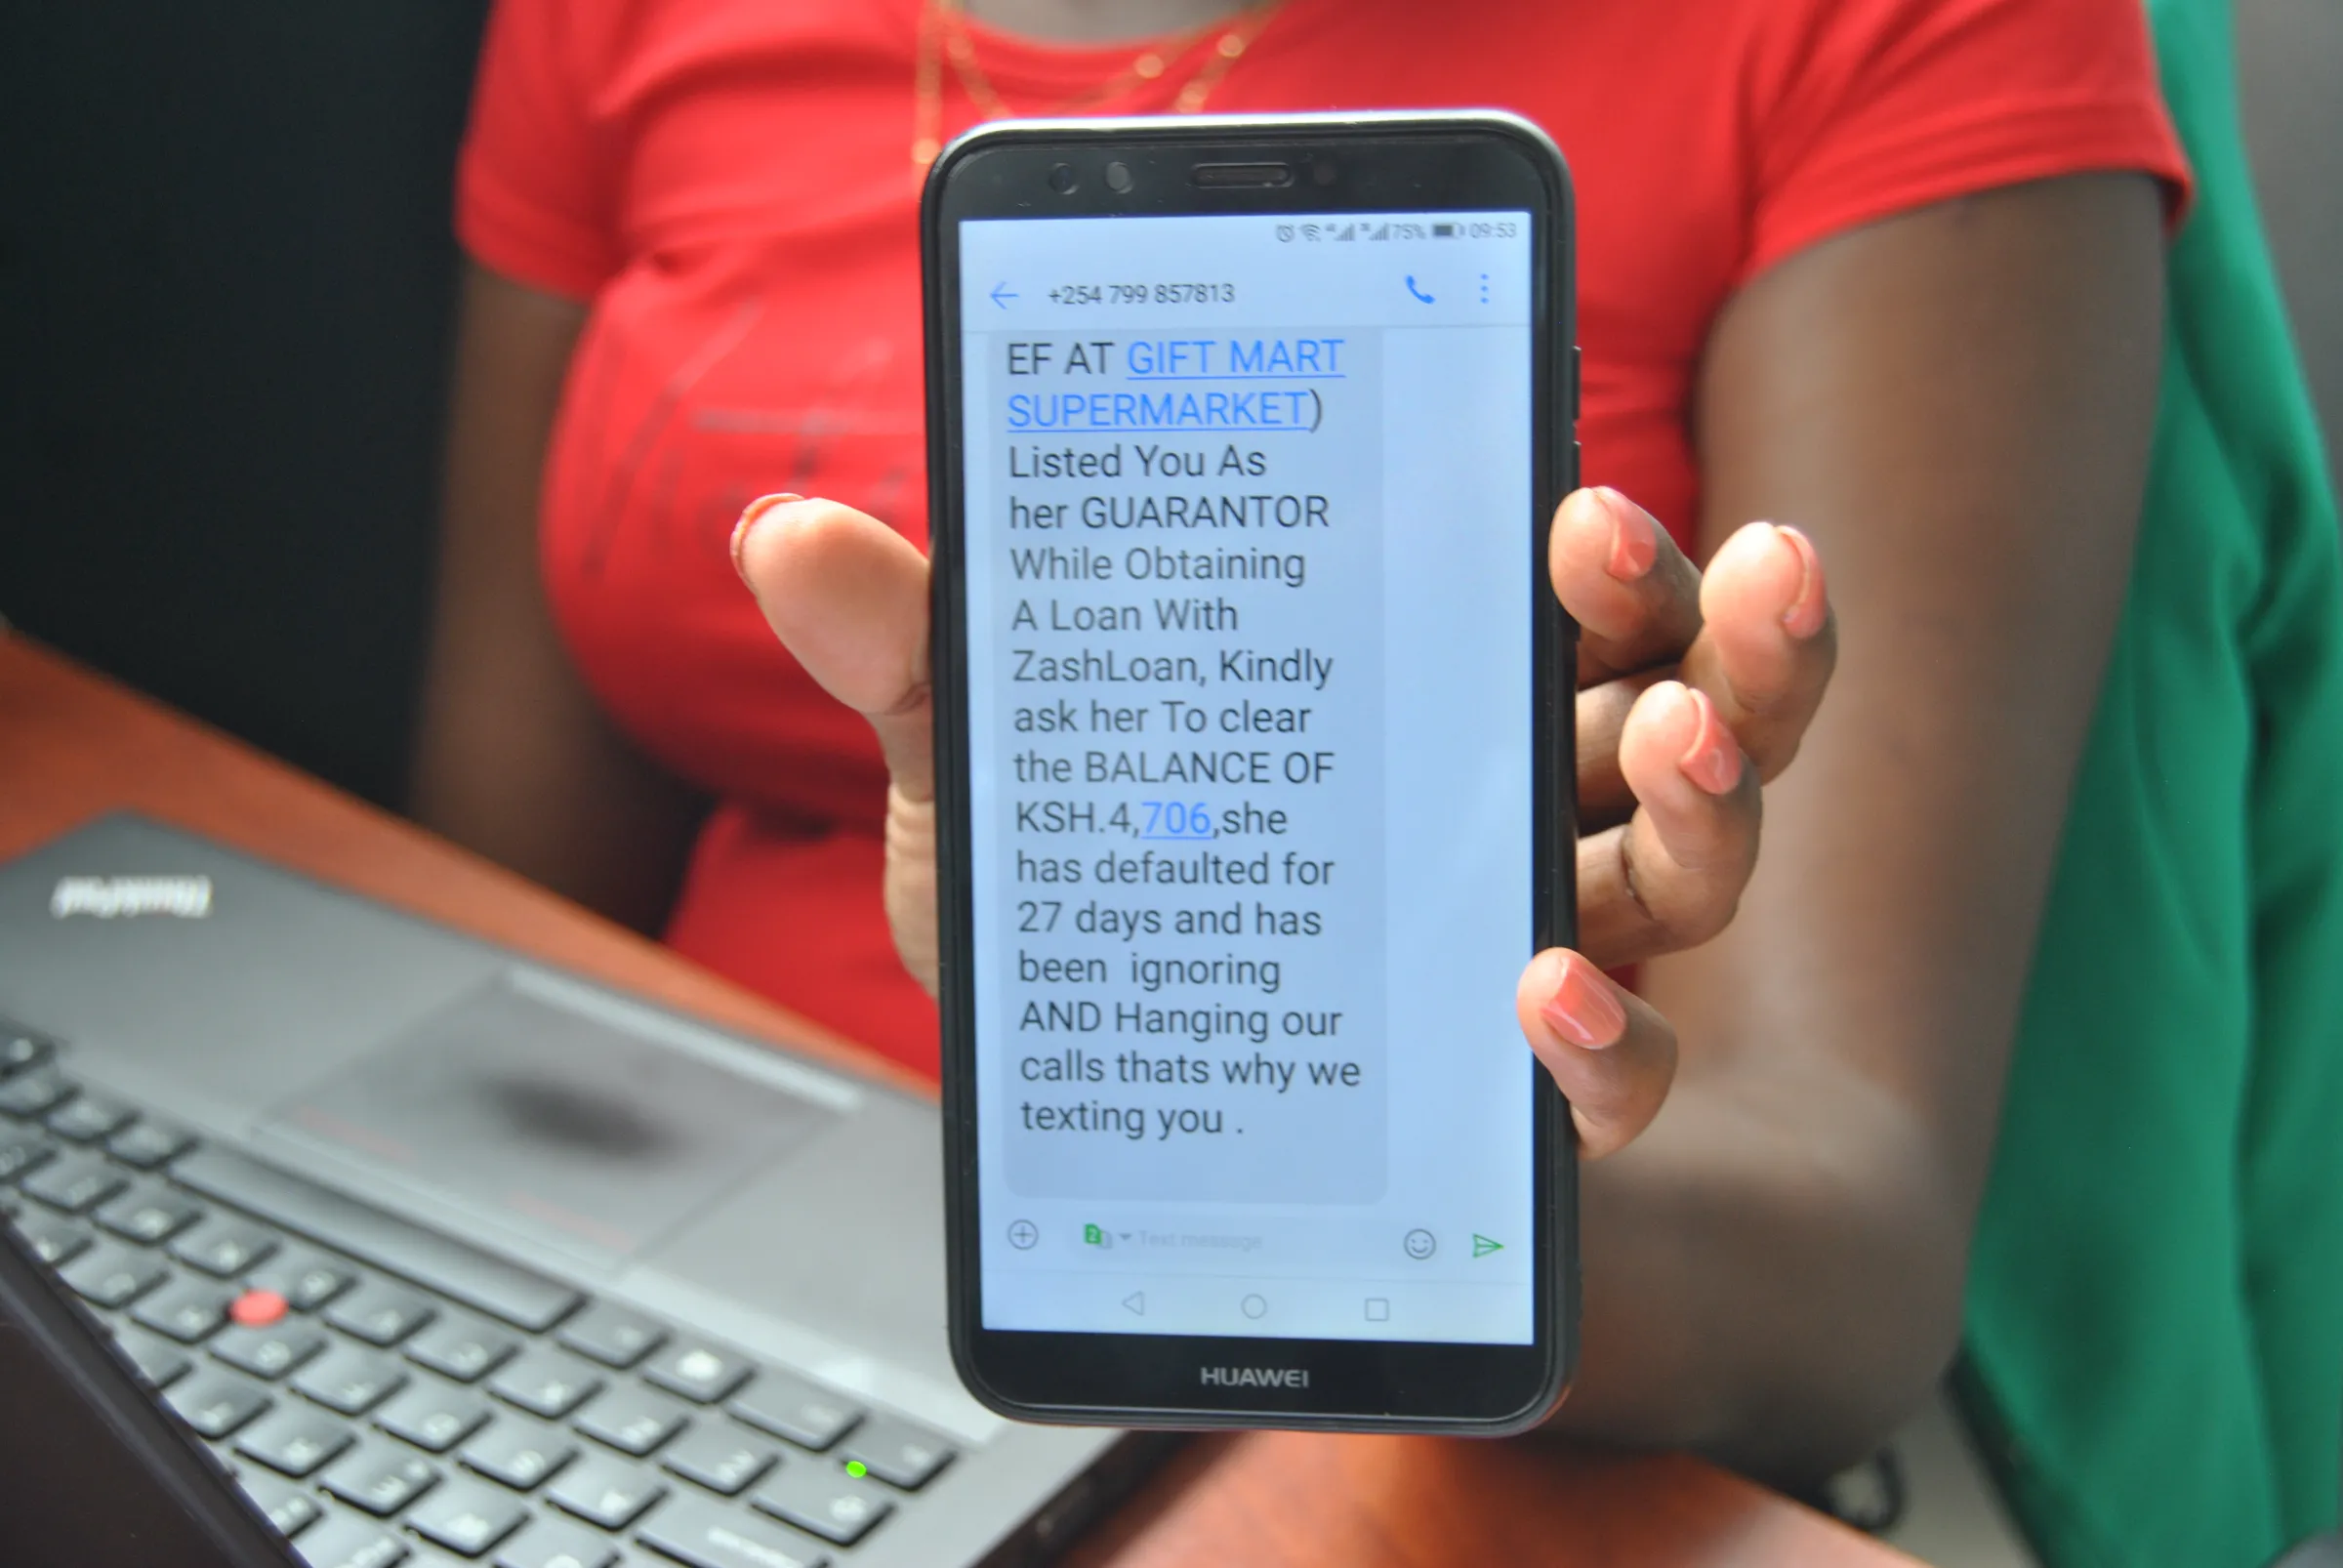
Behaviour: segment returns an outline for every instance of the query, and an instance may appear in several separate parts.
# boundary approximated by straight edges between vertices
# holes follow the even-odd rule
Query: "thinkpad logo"
[[[1277,1387],[1305,1390],[1309,1385],[1309,1372],[1305,1369],[1273,1369],[1251,1367],[1206,1366],[1200,1369],[1202,1382],[1208,1386],[1230,1387]]]
[[[50,902],[51,915],[58,920],[83,916],[104,920],[158,915],[184,919],[204,919],[212,912],[213,882],[206,876],[83,877],[63,877],[56,884]]]

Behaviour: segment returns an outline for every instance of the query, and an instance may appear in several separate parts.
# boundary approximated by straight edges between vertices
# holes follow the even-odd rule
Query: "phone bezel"
[[[921,206],[927,375],[943,1079],[951,1350],[964,1382],[990,1409],[1025,1421],[1185,1427],[1238,1425],[1502,1434],[1536,1425],[1562,1397],[1576,1365],[1578,1294],[1576,1136],[1566,1103],[1525,1050],[1534,1097],[1535,1338],[1528,1345],[995,1330],[982,1326],[972,975],[973,890],[967,874],[968,817],[958,222],[965,219],[1523,209],[1532,213],[1534,487],[1524,545],[1533,622],[1537,890],[1531,951],[1575,938],[1575,628],[1545,586],[1545,536],[1552,510],[1577,481],[1574,264],[1571,181],[1561,154],[1538,127],[1507,113],[1466,113],[995,122],[958,139],[932,165]],[[1187,176],[1197,162],[1287,162],[1297,174],[1290,186],[1197,187]],[[1199,1368],[1233,1364],[1307,1370],[1306,1387],[1225,1389],[1203,1384]],[[1125,192],[1108,187],[1106,162],[1122,161],[1134,177]],[[1058,163],[1076,171],[1070,193],[1048,183]]]

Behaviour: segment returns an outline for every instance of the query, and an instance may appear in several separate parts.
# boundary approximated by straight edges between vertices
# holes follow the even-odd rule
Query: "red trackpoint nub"
[[[250,1328],[260,1328],[273,1325],[283,1319],[288,1310],[288,1303],[283,1296],[273,1291],[253,1288],[238,1297],[229,1308],[229,1316],[236,1324]]]

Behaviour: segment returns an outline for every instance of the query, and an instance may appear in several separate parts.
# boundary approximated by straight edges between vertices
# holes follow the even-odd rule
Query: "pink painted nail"
[[[1654,523],[1647,514],[1610,486],[1595,486],[1592,493],[1601,501],[1612,521],[1612,542],[1606,569],[1614,578],[1624,582],[1637,581],[1651,569],[1657,559],[1658,546]]]
[[[1802,579],[1799,589],[1782,617],[1783,626],[1794,638],[1802,640],[1813,637],[1822,629],[1828,612],[1828,595],[1819,553],[1803,532],[1791,525],[1776,524],[1777,532],[1787,540],[1799,557],[1802,564]]]
[[[1565,954],[1562,978],[1553,995],[1540,1007],[1540,1015],[1563,1039],[1582,1048],[1599,1050],[1618,1043],[1627,1024],[1625,1010],[1599,970],[1580,954]]]
[[[1697,714],[1694,737],[1679,760],[1679,768],[1695,785],[1709,794],[1719,796],[1729,793],[1740,780],[1744,759],[1737,740],[1721,720],[1711,700],[1698,688],[1685,688]]]
[[[778,493],[760,498],[750,503],[742,514],[730,535],[728,553],[737,574],[747,581],[743,557],[747,538],[755,523],[766,513],[778,506],[802,501],[804,497],[792,493]]]

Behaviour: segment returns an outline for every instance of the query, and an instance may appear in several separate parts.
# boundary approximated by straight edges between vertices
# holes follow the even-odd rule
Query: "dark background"
[[[400,796],[427,598],[456,251],[448,218],[453,165],[486,0],[31,0],[11,6],[0,55],[0,613],[22,630],[357,792],[388,803]]]
[[[455,258],[448,190],[486,0],[72,0],[43,4],[11,5],[0,65],[0,613],[32,635],[360,794],[393,805],[401,792],[425,622]],[[2331,442],[2343,437],[2343,7],[2332,0],[2238,0],[2242,99],[2266,212]]]

